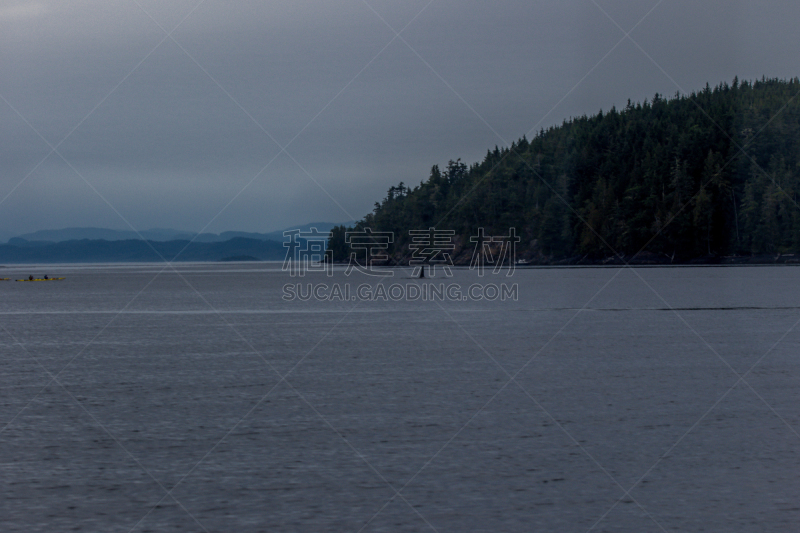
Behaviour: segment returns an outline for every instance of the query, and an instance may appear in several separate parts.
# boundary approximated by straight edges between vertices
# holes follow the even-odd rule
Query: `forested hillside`
[[[402,183],[389,189],[387,196],[353,230],[393,231],[396,238],[389,251],[393,262],[403,263],[409,258],[409,230],[431,228],[456,231],[456,263],[469,262],[473,245],[469,239],[483,226],[487,235],[504,235],[512,226],[521,239],[517,246],[517,258],[537,263],[619,260],[644,257],[669,262],[737,255],[800,253],[800,97],[800,79],[726,83],[688,95],[665,98],[657,93],[652,100],[573,119],[539,132],[530,141],[524,137],[508,147],[489,151],[483,161],[468,166],[457,159],[443,169],[434,166],[427,180],[412,188]],[[345,227],[334,228],[329,246],[335,260],[345,260],[350,254],[344,239]]]

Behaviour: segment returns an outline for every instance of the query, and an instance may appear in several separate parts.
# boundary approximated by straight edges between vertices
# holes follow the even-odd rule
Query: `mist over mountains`
[[[324,233],[328,233],[335,224],[327,222],[313,222],[307,224],[295,226],[282,230],[265,233],[234,231],[226,231],[219,234],[213,233],[201,233],[165,228],[153,228],[137,232],[130,230],[123,230],[89,227],[77,227],[49,230],[41,230],[16,236],[8,240],[9,244],[18,243],[22,240],[33,242],[61,242],[75,240],[101,240],[112,241],[135,240],[143,240],[162,242],[181,240],[197,242],[222,242],[235,238],[243,238],[259,240],[271,240],[280,242],[284,241],[283,231],[298,229],[302,231],[308,231],[313,227]]]
[[[0,263],[76,263],[121,262],[204,261],[244,261],[248,260],[277,261],[283,260],[286,255],[284,231],[291,230],[310,231],[313,227],[326,237],[334,223],[316,222],[267,233],[227,231],[219,234],[209,233],[198,234],[180,230],[157,228],[138,232],[98,228],[70,228],[38,231],[11,238],[6,244],[0,244]]]

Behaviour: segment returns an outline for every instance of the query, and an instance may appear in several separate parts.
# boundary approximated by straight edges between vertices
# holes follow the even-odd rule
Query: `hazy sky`
[[[344,221],[361,218],[398,181],[415,184],[427,177],[430,167],[460,157],[469,164],[483,158],[487,150],[568,118],[647,98],[731,80],[800,75],[799,33],[800,3],[768,0],[505,1],[443,0],[227,1],[217,0],[0,0],[0,237],[36,230],[76,226],[144,229],[162,227],[219,232],[226,230],[267,231],[312,221]]]

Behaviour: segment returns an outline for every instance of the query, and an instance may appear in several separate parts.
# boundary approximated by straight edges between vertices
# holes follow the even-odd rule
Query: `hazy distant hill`
[[[283,236],[284,231],[293,230],[299,230],[303,232],[308,232],[313,227],[319,232],[327,235],[336,224],[325,222],[315,222],[307,224],[295,226],[274,232],[264,233],[243,232],[235,231],[227,231],[219,234],[207,233],[200,234],[193,240],[196,242],[218,242],[228,240],[232,238],[239,237],[252,239],[269,240],[283,242],[287,239]]]
[[[286,249],[281,242],[237,237],[226,241],[208,243],[177,240],[164,242],[136,240],[76,240],[53,243],[0,244],[0,263],[10,264],[17,263],[83,263],[106,262],[160,262],[165,260],[172,261],[217,261],[240,257],[247,257],[259,260],[284,260]],[[25,243],[25,241],[12,239],[13,241]]]
[[[227,231],[219,234],[209,233],[197,234],[189,231],[161,228],[156,228],[140,231],[139,234],[130,230],[118,230],[89,227],[74,227],[55,230],[42,230],[21,235],[9,240],[9,244],[25,245],[19,239],[31,242],[59,242],[88,239],[93,240],[119,241],[130,240],[145,240],[162,242],[180,240],[192,240],[199,243],[224,242],[234,238],[242,238],[258,240],[270,240],[284,242],[283,230],[266,233]],[[336,224],[326,222],[316,222],[292,227],[287,229],[299,229],[306,232],[312,227],[323,233],[327,234]]]
[[[17,236],[16,238],[32,241],[60,242],[74,240],[81,240],[85,239],[114,241],[123,240],[139,240],[140,236],[136,232],[128,230],[118,230],[89,227],[74,227],[54,230],[42,230]],[[184,239],[188,240],[195,236],[193,232],[159,228],[140,231],[141,236],[146,240],[159,241],[164,241]]]

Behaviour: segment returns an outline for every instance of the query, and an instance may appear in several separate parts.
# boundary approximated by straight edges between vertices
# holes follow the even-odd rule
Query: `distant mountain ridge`
[[[94,263],[117,262],[210,261],[282,261],[286,256],[284,231],[298,230],[308,233],[313,227],[325,237],[336,224],[317,222],[268,233],[228,231],[219,234],[207,233],[199,234],[159,228],[137,232],[96,228],[67,228],[59,230],[43,230],[12,238],[5,244],[0,244],[0,263],[13,264],[36,263]]]
[[[108,241],[143,240],[158,242],[181,240],[197,242],[223,242],[235,238],[244,238],[258,240],[271,240],[281,242],[285,240],[282,232],[297,229],[308,232],[312,227],[316,228],[319,232],[327,234],[336,224],[327,222],[313,222],[306,224],[294,226],[282,230],[265,233],[234,231],[226,231],[219,234],[211,233],[197,233],[188,231],[165,228],[153,228],[137,232],[130,230],[119,230],[91,227],[75,227],[52,230],[41,230],[16,236],[8,240],[9,244],[22,244],[20,240],[32,242],[49,242],[54,243],[77,240],[103,240]]]
[[[93,240],[87,239],[48,243],[37,242],[26,245],[0,244],[0,263],[8,264],[31,263],[84,263],[129,262],[196,261],[219,261],[246,257],[250,260],[277,261],[285,259],[286,249],[282,243],[271,240],[262,240],[238,237],[222,242],[190,242],[186,240],[161,241],[123,240],[112,241],[97,239]]]
[[[109,241],[128,240],[141,240],[140,236],[136,232],[129,230],[119,230],[91,227],[71,227],[54,230],[41,230],[16,236],[8,240],[24,240],[34,242],[61,242],[73,240],[105,240]],[[141,236],[146,240],[159,241],[164,241],[185,239],[189,240],[194,236],[193,232],[159,228],[140,231]]]

